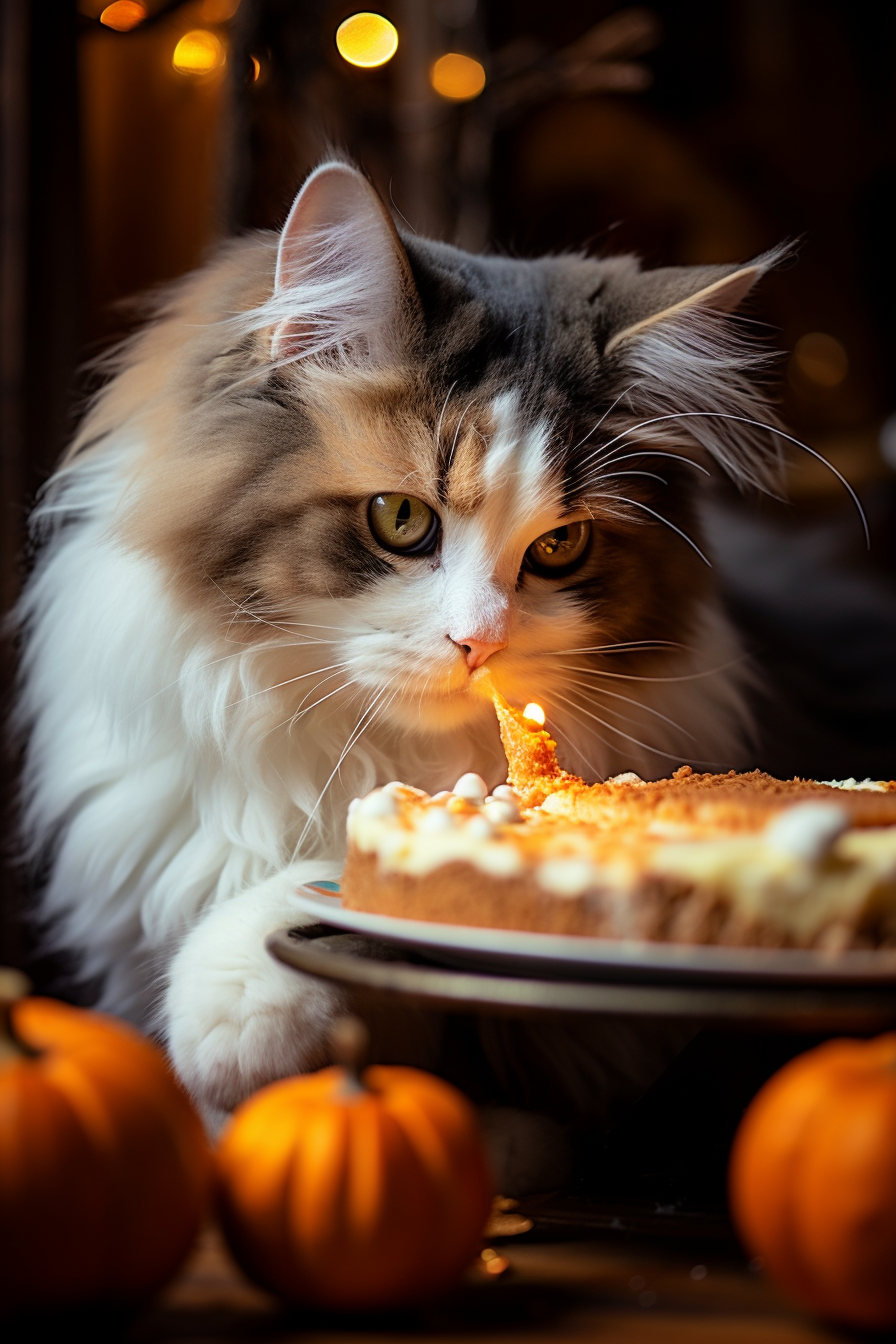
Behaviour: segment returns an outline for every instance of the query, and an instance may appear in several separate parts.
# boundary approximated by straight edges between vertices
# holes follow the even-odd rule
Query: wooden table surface
[[[98,1333],[87,1328],[92,1338],[120,1339],[125,1344],[288,1344],[364,1344],[395,1339],[411,1344],[424,1340],[447,1344],[549,1340],[598,1341],[602,1344],[813,1344],[861,1337],[818,1321],[786,1302],[738,1249],[608,1234],[570,1240],[545,1240],[536,1227],[531,1233],[492,1243],[510,1266],[500,1277],[491,1278],[476,1270],[445,1301],[413,1311],[354,1319],[285,1308],[246,1281],[232,1263],[215,1227],[209,1227],[181,1275],[157,1301],[128,1324]]]

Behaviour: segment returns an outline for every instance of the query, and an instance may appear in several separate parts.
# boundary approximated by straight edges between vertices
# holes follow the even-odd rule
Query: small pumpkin
[[[395,1066],[368,1067],[361,1077],[356,1063],[364,1047],[362,1025],[353,1020],[334,1037],[334,1055],[345,1063],[269,1085],[236,1110],[218,1147],[221,1222],[234,1256],[251,1279],[291,1301],[344,1310],[376,1309],[424,1299],[452,1286],[478,1251],[491,1204],[491,1183],[475,1113],[467,1100],[449,1084],[420,1070]]]
[[[749,1107],[736,1135],[730,1161],[730,1199],[733,1216],[746,1246],[763,1260],[769,1273],[793,1298],[822,1314],[847,1323],[869,1327],[896,1326],[896,1032],[870,1040],[833,1040],[792,1060],[766,1083]]]
[[[0,971],[0,1299],[7,1310],[36,1306],[66,1306],[95,1300],[133,1302],[158,1289],[175,1273],[194,1242],[211,1192],[211,1159],[201,1122],[157,1049],[133,1029],[109,1017],[42,998],[22,998],[29,984],[17,971]]]

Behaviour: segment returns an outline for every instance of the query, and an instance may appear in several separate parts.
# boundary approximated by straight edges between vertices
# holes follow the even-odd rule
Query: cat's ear
[[[641,420],[644,433],[662,432],[670,450],[677,443],[691,451],[695,443],[724,468],[736,483],[777,490],[781,459],[775,418],[756,375],[761,375],[774,353],[756,341],[754,328],[730,317],[760,277],[792,252],[786,244],[745,265],[667,268],[641,272],[634,257],[614,259],[601,291],[602,327],[595,336]]]
[[[285,362],[334,351],[355,362],[378,366],[397,361],[419,319],[419,304],[407,257],[392,221],[375,190],[358,170],[338,160],[321,165],[309,176],[293,204],[279,241],[273,297],[270,306],[275,316],[271,352],[274,361]]]
[[[635,341],[652,329],[661,336],[663,326],[701,312],[730,313],[736,309],[773,262],[764,257],[748,265],[740,267],[715,266],[662,268],[627,276],[624,295],[615,304],[614,321],[615,329],[604,347],[604,354],[609,355],[628,342]]]

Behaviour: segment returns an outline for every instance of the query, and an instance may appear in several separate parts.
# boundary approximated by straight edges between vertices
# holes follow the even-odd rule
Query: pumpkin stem
[[[28,978],[21,972],[12,968],[0,968],[0,1065],[32,1056],[38,1053],[17,1037],[12,1023],[12,1009],[15,1003],[28,995],[32,987]]]
[[[352,1015],[346,1015],[335,1019],[330,1030],[330,1045],[332,1058],[337,1065],[341,1065],[345,1071],[343,1090],[346,1094],[355,1094],[366,1090],[360,1072],[367,1056],[370,1038],[368,1029],[361,1019]]]

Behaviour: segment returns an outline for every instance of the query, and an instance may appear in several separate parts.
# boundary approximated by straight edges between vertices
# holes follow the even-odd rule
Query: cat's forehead
[[[350,475],[359,490],[401,489],[467,515],[482,507],[485,497],[517,492],[517,482],[524,481],[538,509],[569,494],[564,485],[567,463],[564,447],[585,438],[614,396],[598,354],[600,298],[609,263],[577,257],[542,258],[534,261],[475,257],[448,246],[417,239],[406,243],[424,315],[424,335],[407,348],[402,368],[353,370],[350,379],[315,365],[303,373],[306,404],[312,411],[327,457],[338,459],[338,474]]]
[[[432,380],[465,392],[480,387],[492,395],[524,388],[530,401],[555,405],[590,400],[603,382],[599,347],[606,310],[601,298],[612,263],[575,256],[547,257],[534,260],[473,256],[446,245],[418,239],[405,241],[423,312],[426,336],[416,352]]]
[[[436,507],[467,517],[502,499],[507,506],[525,496],[531,508],[541,510],[549,499],[555,507],[562,493],[562,457],[554,450],[551,418],[529,406],[525,386],[496,386],[488,382],[462,393],[455,387],[430,386],[417,374],[403,371],[347,381],[326,376],[312,400],[319,453],[318,465],[336,491],[370,493],[401,490],[420,496]]]

